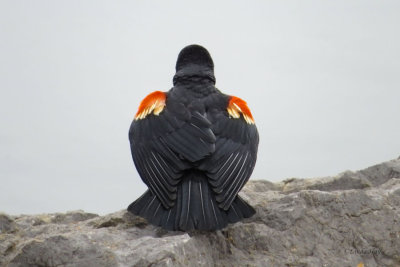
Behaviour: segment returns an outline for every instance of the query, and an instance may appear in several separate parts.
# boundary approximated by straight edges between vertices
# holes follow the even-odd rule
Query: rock
[[[258,212],[253,217],[216,232],[170,232],[148,224],[144,219],[123,211],[101,216],[81,211],[52,214],[12,216],[0,214],[0,266],[7,266],[319,266],[400,266],[400,158],[356,172],[348,171],[333,177],[306,179],[289,179],[279,183],[273,183],[266,181],[250,181],[240,194],[255,207]]]
[[[11,233],[16,231],[16,224],[12,218],[5,214],[1,214],[0,212],[0,234],[7,233]]]

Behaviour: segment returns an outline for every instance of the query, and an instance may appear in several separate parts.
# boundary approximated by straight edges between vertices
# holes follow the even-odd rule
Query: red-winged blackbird
[[[215,230],[253,215],[256,211],[237,194],[248,180],[255,166],[259,137],[252,115],[245,101],[240,98],[223,94],[215,86],[214,65],[211,57],[206,49],[198,45],[189,45],[180,52],[176,65],[176,73],[173,79],[174,87],[167,92],[156,91],[144,98],[130,127],[129,136],[133,160],[140,176],[149,189],[138,199],[128,207],[128,211],[147,219],[150,223],[168,230]]]

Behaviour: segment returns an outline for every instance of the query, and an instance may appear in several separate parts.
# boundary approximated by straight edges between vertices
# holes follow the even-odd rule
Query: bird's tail
[[[166,209],[152,192],[148,190],[138,199],[129,206],[128,210],[134,214],[138,215],[147,219],[150,223],[161,227],[168,230],[180,230],[184,231],[195,230],[215,230],[223,228],[229,223],[233,223],[245,218],[251,217],[256,211],[238,195],[234,201],[230,208],[226,211],[218,207],[218,203],[205,175],[201,172],[192,171],[187,175],[183,177],[182,181],[179,185],[175,204],[171,209]]]

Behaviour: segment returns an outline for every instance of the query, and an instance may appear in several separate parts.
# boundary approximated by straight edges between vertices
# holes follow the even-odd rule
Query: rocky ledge
[[[0,266],[7,266],[319,266],[400,266],[400,158],[356,172],[348,171],[334,177],[307,179],[288,179],[279,183],[256,180],[250,181],[240,194],[256,208],[257,213],[254,217],[216,232],[168,232],[150,225],[143,219],[122,211],[102,216],[81,211],[51,214],[11,216],[0,213]]]

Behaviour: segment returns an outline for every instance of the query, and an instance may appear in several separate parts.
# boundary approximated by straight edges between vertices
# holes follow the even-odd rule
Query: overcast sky
[[[218,89],[245,99],[253,112],[260,134],[258,161],[252,179],[282,180],[291,177],[303,178],[334,175],[347,169],[356,170],[400,156],[400,1],[196,1],[84,1],[3,1],[0,6],[0,210],[11,214],[51,212],[81,209],[102,214],[124,209],[146,190],[134,167],[129,150],[128,130],[139,103],[150,91],[171,89],[177,55],[184,46],[195,43],[205,46],[213,56]]]

